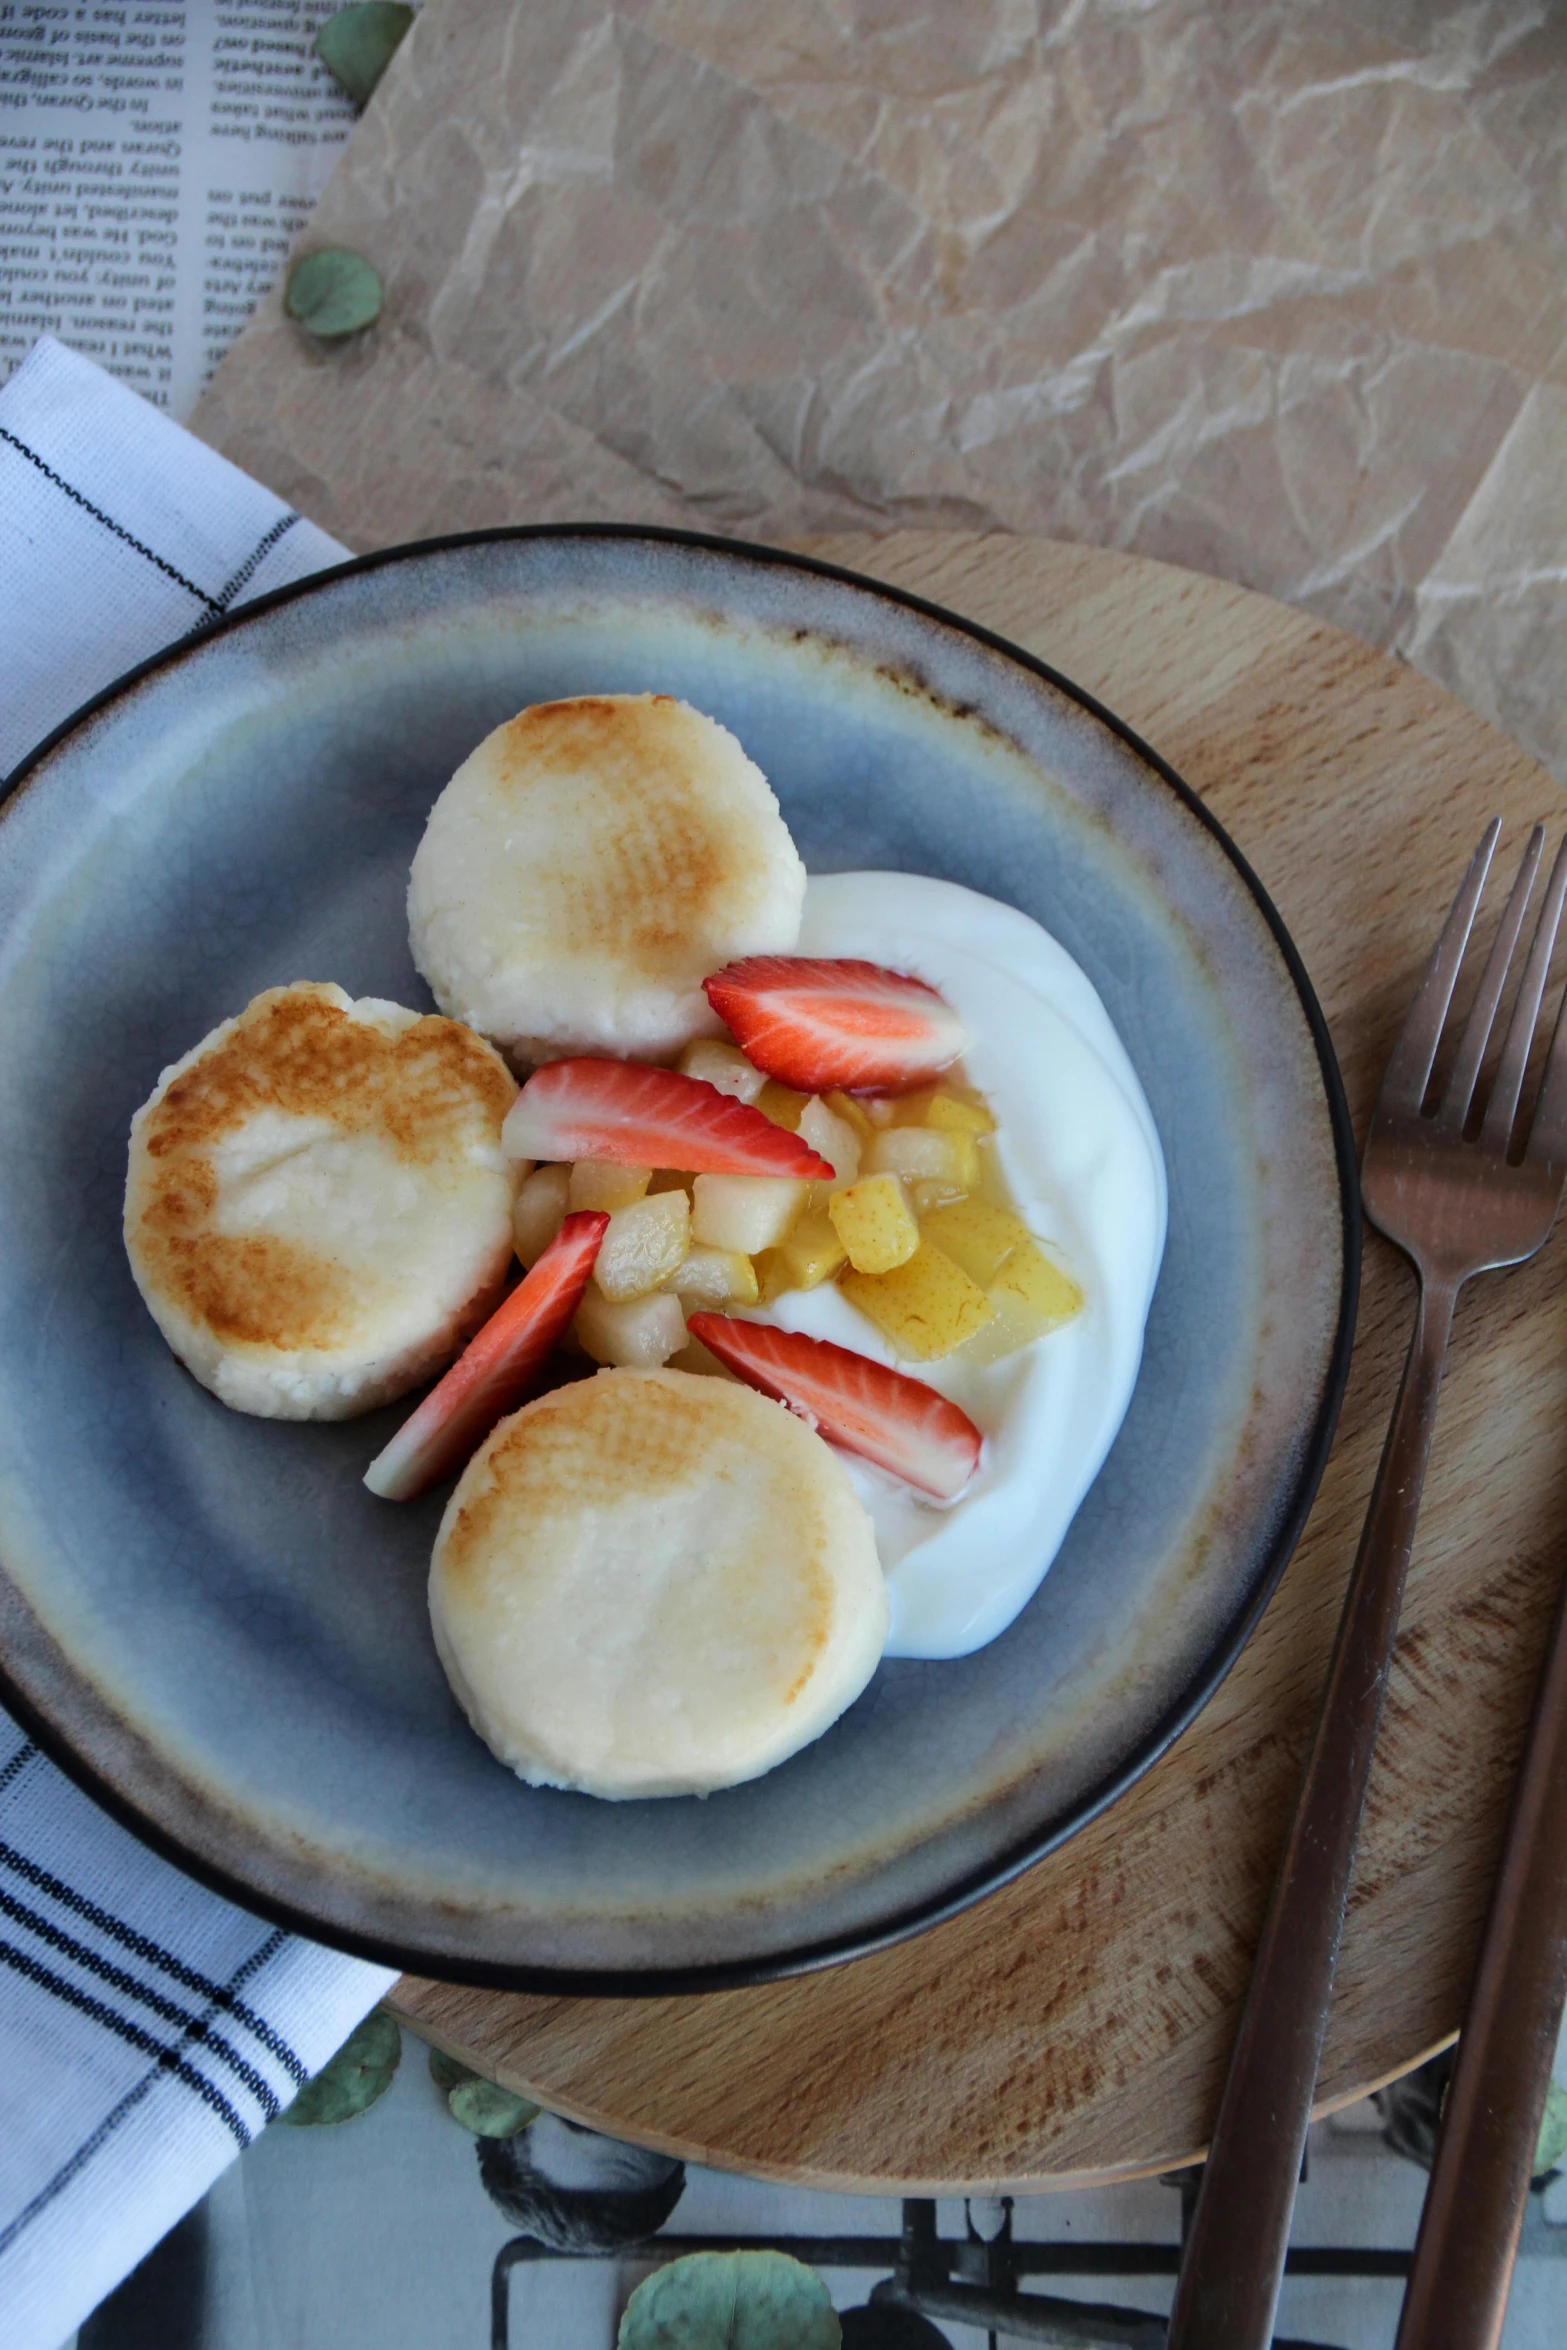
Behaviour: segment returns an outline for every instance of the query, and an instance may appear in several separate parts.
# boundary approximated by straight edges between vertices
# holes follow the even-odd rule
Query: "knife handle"
[[[1567,1585],[1564,1581],[1507,1829],[1406,2291],[1396,2350],[1492,2350],[1499,2341],[1567,1986]]]

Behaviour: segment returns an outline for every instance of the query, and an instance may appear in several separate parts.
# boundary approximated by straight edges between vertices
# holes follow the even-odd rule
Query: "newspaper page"
[[[311,50],[314,34],[335,0],[17,0],[0,0],[0,376],[10,371],[40,333],[53,333],[181,420],[269,284],[314,205],[355,120],[348,98]]]

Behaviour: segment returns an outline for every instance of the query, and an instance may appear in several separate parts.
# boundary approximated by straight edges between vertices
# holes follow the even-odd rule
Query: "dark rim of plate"
[[[1004,657],[1079,706],[1130,750],[1216,841],[1253,897],[1300,1001],[1316,1049],[1333,1137],[1341,1206],[1342,1268],[1338,1320],[1327,1370],[1292,1492],[1280,1515],[1257,1583],[1181,1696],[1124,1761],[1071,1807],[978,1871],[881,1923],[835,1938],[740,1962],[641,1970],[592,1970],[466,1960],[362,1934],[293,1906],[189,1850],[73,1749],[67,1733],[33,1706],[0,1656],[0,1697],[42,1750],[88,1794],[142,1842],[212,1890],[267,1920],[350,1954],[429,1978],[540,1995],[650,1997],[751,1987],[874,1954],[947,1920],[1011,1881],[1087,1825],[1141,1777],[1204,1708],[1245,1646],[1282,1577],[1308,1517],[1329,1453],[1348,1376],[1358,1299],[1361,1251],[1358,1164],[1349,1110],[1329,1029],[1300,955],[1270,898],[1234,842],[1180,775],[1113,712],[1061,673],[994,632],[925,599],[839,565],[757,543],[657,526],[587,523],[513,526],[429,538],[380,550],[317,572],[208,622],[128,671],[65,720],[0,785],[0,819],[36,771],[75,729],[153,674],[277,609],[358,574],[467,547],[548,540],[636,541],[680,546],[721,557],[826,578],[914,612]]]

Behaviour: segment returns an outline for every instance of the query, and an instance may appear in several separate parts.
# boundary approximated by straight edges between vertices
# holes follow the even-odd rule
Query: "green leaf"
[[[473,2076],[452,2086],[448,2092],[447,2102],[454,2119],[474,2135],[489,2138],[509,2138],[516,2135],[537,2117],[541,2107],[493,2083]]]
[[[324,248],[304,256],[290,268],[285,291],[285,306],[290,316],[314,335],[331,340],[355,333],[374,323],[383,308],[382,281],[371,263],[355,252],[342,248]]]
[[[809,2267],[781,2253],[772,2251],[688,2254],[647,2278],[632,2294],[621,2321],[616,2350],[841,2350],[841,2330],[823,2280]]]
[[[1567,2090],[1554,2080],[1549,2084],[1532,2174],[1538,2178],[1561,2165],[1567,2158]]]
[[[414,10],[398,0],[365,0],[365,4],[341,8],[323,22],[314,40],[315,51],[358,108],[364,107],[414,20]]]
[[[428,2067],[431,2079],[444,2095],[463,2082],[479,2078],[470,2067],[432,2045],[428,2051]]]
[[[392,2017],[379,2009],[372,2011],[325,2066],[301,2091],[279,2118],[294,2126],[336,2124],[363,2112],[385,2093],[396,2071],[401,2051],[400,2032]]]

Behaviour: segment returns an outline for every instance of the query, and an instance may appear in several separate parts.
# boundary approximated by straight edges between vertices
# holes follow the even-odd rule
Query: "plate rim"
[[[433,1980],[541,1996],[651,1998],[757,1987],[876,1954],[941,1924],[1011,1883],[1090,1824],[1146,1774],[1211,1701],[1257,1628],[1301,1537],[1329,1457],[1349,1373],[1358,1304],[1362,1246],[1358,1161],[1347,1097],[1327,1021],[1303,960],[1273,901],[1238,845],[1176,769],[1098,697],[1003,635],[911,591],[819,557],[755,541],[650,524],[582,522],[498,526],[402,542],[330,565],[207,620],[121,674],[62,720],[0,782],[0,854],[4,854],[4,821],[45,762],[70,735],[149,678],[223,636],[349,577],[463,548],[543,541],[598,540],[672,545],[832,580],[934,621],[1029,672],[1091,716],[1153,773],[1213,838],[1257,906],[1305,1016],[1323,1085],[1339,1190],[1341,1258],[1337,1319],[1317,1409],[1255,1588],[1244,1607],[1225,1624],[1192,1681],[1122,1760],[1071,1807],[953,1884],[871,1926],[742,1960],[642,1969],[595,1969],[459,1959],[352,1930],[254,1886],[187,1847],[78,1753],[63,1730],[13,1681],[6,1656],[0,1652],[0,1699],[35,1744],[76,1786],[147,1847],[210,1890],[263,1920],[344,1953]]]

